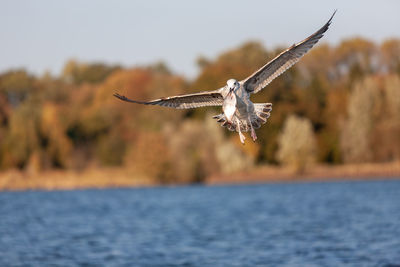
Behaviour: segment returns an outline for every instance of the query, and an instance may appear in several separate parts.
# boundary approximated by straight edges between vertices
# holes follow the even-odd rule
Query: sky
[[[235,48],[247,41],[261,41],[265,47],[288,46],[305,38],[322,26],[329,18],[335,9],[339,9],[323,41],[334,45],[347,38],[357,36],[380,42],[388,38],[400,38],[400,1],[394,0],[373,1],[369,0],[357,1],[342,0],[332,1],[311,0],[293,1],[226,1],[203,0],[199,1],[119,1],[89,0],[83,1],[73,0],[65,1],[43,0],[0,0],[0,72],[16,68],[24,68],[35,74],[40,75],[47,71],[55,75],[59,75],[67,60],[72,59],[87,62],[101,62],[129,67],[152,64],[163,60],[175,73],[191,78],[195,77],[199,70],[196,64],[196,59],[201,56],[213,59],[226,50]]]

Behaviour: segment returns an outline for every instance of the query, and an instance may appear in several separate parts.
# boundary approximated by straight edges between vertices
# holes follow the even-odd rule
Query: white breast
[[[233,93],[229,93],[227,97],[224,100],[223,107],[223,111],[228,121],[231,122],[232,120],[232,118],[236,110],[236,95]]]

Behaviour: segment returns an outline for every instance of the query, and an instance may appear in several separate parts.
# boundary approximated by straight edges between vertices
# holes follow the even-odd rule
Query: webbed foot
[[[246,138],[245,137],[243,133],[239,132],[239,135],[241,143],[243,144],[246,142],[244,142]]]
[[[253,140],[254,143],[257,139],[257,136],[255,132],[254,128],[251,128],[251,136]]]

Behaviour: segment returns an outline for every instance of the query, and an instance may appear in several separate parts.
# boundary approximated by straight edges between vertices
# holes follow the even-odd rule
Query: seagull
[[[262,124],[266,123],[272,109],[272,103],[252,103],[250,99],[251,94],[255,94],[267,86],[272,81],[300,60],[300,58],[310,50],[315,45],[328,29],[336,12],[336,9],[329,20],[317,31],[299,43],[294,44],[242,81],[238,81],[234,79],[229,79],[224,87],[213,91],[206,91],[197,93],[166,97],[149,101],[140,101],[130,99],[115,92],[114,96],[123,101],[139,104],[150,105],[156,105],[178,109],[188,109],[209,106],[222,106],[222,113],[212,117],[229,130],[238,132],[241,143],[244,144],[246,138],[243,133],[250,131],[252,139],[255,143],[257,136],[254,130],[260,128]]]

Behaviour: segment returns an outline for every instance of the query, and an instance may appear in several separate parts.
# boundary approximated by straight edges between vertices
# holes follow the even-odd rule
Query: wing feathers
[[[143,101],[133,100],[126,97],[117,93],[113,95],[123,101],[139,104],[150,105],[157,105],[165,107],[169,107],[179,109],[185,109],[202,107],[207,106],[221,106],[223,103],[223,98],[217,89],[216,91],[201,92],[199,93],[167,97],[150,101]]]
[[[291,47],[284,51],[276,57],[243,81],[242,82],[247,91],[252,93],[256,93],[265,87],[273,80],[292,66],[299,61],[301,57],[315,45],[328,29],[334,15],[335,15],[336,11],[335,11],[330,18],[327,23],[323,26],[316,32],[304,40],[297,44],[292,45]]]

